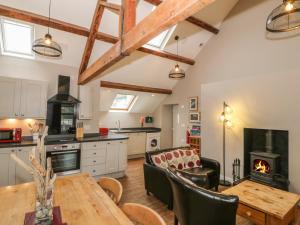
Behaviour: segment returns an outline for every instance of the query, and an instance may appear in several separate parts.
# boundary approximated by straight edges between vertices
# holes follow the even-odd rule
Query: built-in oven
[[[46,146],[46,150],[47,158],[51,157],[53,172],[57,174],[58,175],[67,175],[71,174],[80,173],[80,158],[81,152],[80,147],[80,143],[73,143],[69,144],[49,145]]]

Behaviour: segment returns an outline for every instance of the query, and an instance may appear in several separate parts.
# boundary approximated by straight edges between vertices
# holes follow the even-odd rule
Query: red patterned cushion
[[[200,159],[199,154],[198,154],[196,149],[188,150],[184,150],[180,149],[179,151],[182,156],[184,163],[184,167],[187,168],[191,168],[200,167]]]
[[[169,166],[164,153],[159,153],[161,154],[156,154],[151,156],[153,162],[155,166],[161,167],[161,168],[165,169],[169,168],[167,167]]]
[[[177,150],[171,150],[173,151],[166,152],[165,155],[167,159],[169,166],[173,168],[179,169],[183,169],[184,167],[184,162],[182,157],[179,151]]]

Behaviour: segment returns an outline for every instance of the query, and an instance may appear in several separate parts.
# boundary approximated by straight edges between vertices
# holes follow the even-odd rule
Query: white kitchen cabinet
[[[123,141],[119,141],[119,154],[118,152],[119,160],[119,164],[118,166],[120,171],[125,171],[127,168],[127,160],[128,162],[127,153],[127,141],[125,140],[121,140]]]
[[[138,133],[128,133],[127,135],[129,136],[128,145],[128,155],[144,154],[146,150],[146,134],[145,132],[142,132]]]
[[[21,117],[28,118],[35,118],[42,119],[46,118],[47,96],[47,84],[43,82],[38,81],[22,80],[21,97],[21,109],[20,111]]]
[[[79,119],[84,120],[92,119],[93,107],[92,100],[93,102],[92,89],[92,88],[86,85],[84,85],[79,86],[79,99],[81,102],[79,105]]]
[[[20,109],[20,94],[21,84],[20,80],[16,79],[0,77],[0,118],[13,118],[18,116]]]
[[[119,170],[119,150],[120,146],[119,142],[115,141],[113,141],[107,143],[106,160],[106,173],[108,174],[116,172]]]
[[[29,182],[33,181],[33,178],[31,174],[22,167],[17,164],[16,163],[15,170],[15,183],[18,184]],[[16,151],[17,156],[22,160],[28,165],[30,165],[29,156],[30,152],[31,152],[33,147],[21,147],[23,148],[18,148]]]
[[[115,140],[111,141],[107,141],[91,142],[82,143],[81,152],[81,171],[89,173],[93,176],[98,176],[106,174],[112,174],[125,171],[127,167],[127,140]]]
[[[15,153],[16,151],[15,149],[5,148],[1,148],[0,151],[0,186],[14,185],[15,183],[15,162],[11,159],[10,155],[11,153]]]
[[[27,118],[42,119],[46,118],[47,91],[47,86],[46,82],[25,80],[12,78],[8,78],[0,77],[0,118]]]

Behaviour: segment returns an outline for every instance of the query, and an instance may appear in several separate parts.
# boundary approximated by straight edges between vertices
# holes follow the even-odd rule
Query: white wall
[[[280,0],[240,0],[224,22],[220,29],[220,33],[210,40],[196,59],[196,64],[188,70],[186,79],[179,82],[173,90],[174,94],[165,100],[164,104],[179,104],[183,106],[187,106],[189,96],[200,96],[200,109],[202,113],[202,149],[204,156],[209,155],[221,160],[221,131],[217,119],[222,109],[222,101],[225,100],[235,108],[237,119],[246,120],[240,123],[240,126],[268,128],[278,128],[290,130],[290,142],[291,158],[300,158],[296,150],[300,145],[294,136],[299,136],[298,129],[299,124],[295,116],[299,111],[300,103],[296,100],[300,93],[297,91],[298,77],[300,73],[299,55],[300,49],[300,35],[293,35],[293,37],[276,39],[265,31],[265,25],[268,14],[278,5],[283,2]],[[240,153],[242,149],[241,128],[237,127],[228,139],[228,143],[231,153],[229,164],[234,156],[241,157]],[[290,165],[291,189],[300,193],[300,180],[294,175],[300,168],[291,160]],[[180,111],[181,120],[188,121],[188,111],[186,107]],[[208,87],[200,85],[221,81],[220,85]],[[182,139],[185,132],[186,126],[182,126]],[[248,81],[253,87],[252,92],[250,86],[245,85]],[[231,177],[229,168],[226,175]],[[241,77],[246,80],[238,81]],[[277,94],[275,96],[269,93]],[[212,92],[216,92],[215,96]]]

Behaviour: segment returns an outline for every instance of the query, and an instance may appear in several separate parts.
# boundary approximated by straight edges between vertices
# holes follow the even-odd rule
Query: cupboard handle
[[[16,114],[15,112],[15,116],[18,116],[17,112]]]
[[[94,174],[96,171],[97,170],[93,170]]]
[[[17,150],[20,152],[23,150],[21,149]]]
[[[96,160],[95,160],[92,162],[96,163]]]
[[[97,145],[95,145],[92,147],[97,147]]]
[[[11,152],[15,152],[15,150],[11,150]]]
[[[111,142],[106,143],[109,145],[110,143]]]

